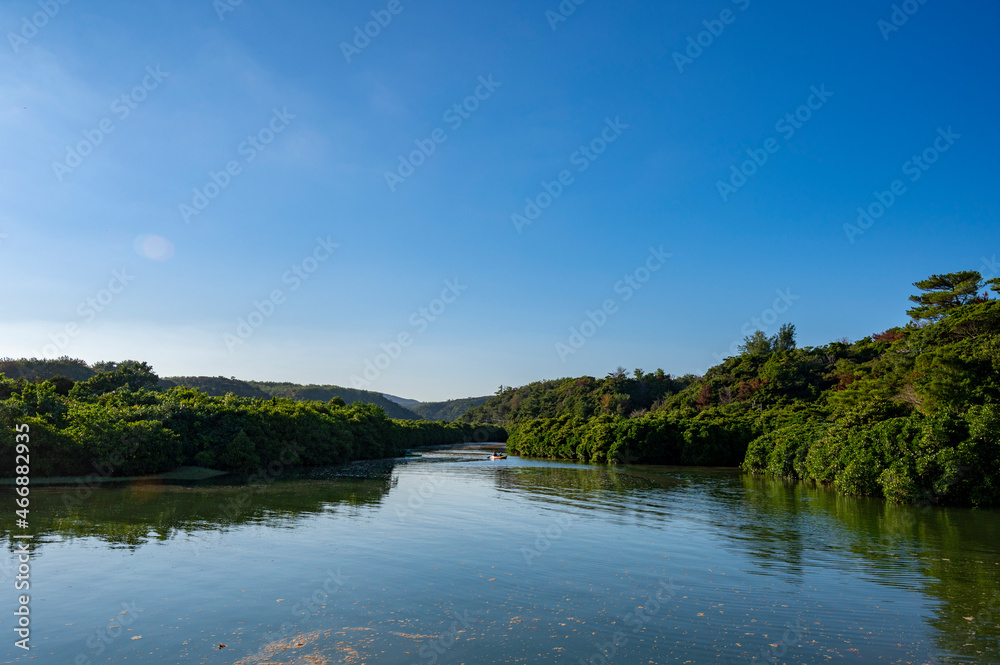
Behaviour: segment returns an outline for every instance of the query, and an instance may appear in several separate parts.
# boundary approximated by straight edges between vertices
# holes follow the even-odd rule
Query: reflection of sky
[[[400,663],[427,662],[419,651],[458,638],[447,650],[447,662],[513,662],[518,657],[535,662],[589,658],[620,629],[629,637],[618,653],[619,662],[671,662],[675,659],[710,662],[719,655],[746,660],[779,641],[790,625],[804,627],[804,637],[788,647],[788,662],[814,662],[822,654],[903,660],[935,657],[935,631],[927,626],[941,603],[924,592],[928,580],[905,550],[898,561],[867,557],[854,546],[874,535],[837,520],[835,508],[846,500],[820,490],[807,493],[745,485],[736,473],[670,469],[612,470],[563,463],[466,461],[438,462],[427,456],[395,468],[396,482],[380,500],[349,505],[337,484],[311,484],[309,498],[326,494],[335,499],[302,512],[270,510],[266,503],[282,492],[258,495],[268,518],[218,529],[184,530],[134,548],[117,548],[94,538],[49,538],[33,558],[33,618],[39,656],[69,663],[80,652],[100,662],[176,663],[178,656],[209,663],[229,663],[280,638],[310,633],[303,647],[273,654],[274,662],[290,662],[295,654],[320,653],[335,662],[355,651],[370,662]],[[143,611],[100,658],[85,646],[87,637],[106,627],[133,599]],[[978,550],[983,544],[957,526],[960,538],[934,554],[959,561],[967,544]],[[163,493],[152,499],[165,505],[185,493]]]

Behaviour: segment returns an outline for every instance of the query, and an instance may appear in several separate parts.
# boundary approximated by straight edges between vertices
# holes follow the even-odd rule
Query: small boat
[[[507,459],[507,455],[502,453],[493,453],[490,457],[491,460],[502,460]]]

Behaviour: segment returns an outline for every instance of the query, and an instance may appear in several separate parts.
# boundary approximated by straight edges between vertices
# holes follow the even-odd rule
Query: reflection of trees
[[[619,492],[637,489],[645,484],[635,482],[632,476],[613,468],[596,468],[584,465],[578,467],[568,466],[531,466],[527,467],[509,466],[497,469],[496,484],[500,489],[527,492],[533,495],[558,496],[571,496],[590,493],[603,490]]]
[[[575,467],[570,465],[521,467],[509,466],[498,468],[494,477],[496,486],[503,492],[517,493],[523,498],[540,504],[547,509],[562,511],[571,508],[585,512],[599,512],[618,518],[628,516],[639,520],[648,519],[648,526],[659,528],[667,523],[662,519],[670,515],[670,505],[662,490],[668,491],[685,484],[669,476],[613,467],[594,467],[582,464]]]
[[[36,487],[31,494],[31,523],[35,547],[49,539],[98,538],[112,544],[134,548],[152,540],[167,540],[179,534],[221,530],[245,524],[277,525],[286,526],[304,517],[346,508],[378,504],[397,482],[389,475],[381,474],[371,478],[341,478],[334,480],[282,480],[256,485],[179,485],[145,481],[91,489],[75,486],[46,488]]]
[[[866,563],[865,574],[873,581],[891,587],[918,590],[934,601],[932,617],[928,621],[940,649],[981,663],[1000,660],[1000,564],[996,547],[1000,540],[1000,522],[997,511],[896,506],[882,500],[845,496],[816,484],[742,475],[723,470],[640,467],[603,467],[562,465],[549,467],[507,467],[496,470],[495,483],[503,491],[516,493],[546,509],[604,513],[603,518],[616,521],[628,517],[654,528],[670,528],[671,520],[679,515],[711,524],[715,532],[730,536],[721,546],[753,560],[755,565],[792,584],[808,584],[809,567],[844,565],[844,555]]]
[[[1000,657],[1000,567],[997,550],[1000,539],[1000,522],[996,511],[895,505],[882,500],[844,496],[820,485],[744,476],[745,500],[754,507],[758,523],[746,525],[744,532],[770,544],[754,553],[765,560],[789,560],[773,546],[785,541],[799,543],[793,550],[800,556],[803,550],[842,549],[877,565],[866,568],[873,580],[886,585],[911,589],[915,578],[926,580],[922,592],[940,601],[929,624],[936,629],[939,648],[979,661]]]
[[[759,566],[792,583],[803,583],[805,567],[809,565],[808,551],[815,548],[823,549],[829,546],[829,535],[836,527],[829,518],[811,513],[802,493],[806,488],[805,483],[794,483],[777,479],[741,475],[744,492],[734,493],[732,487],[718,490],[721,495],[715,499],[725,502],[726,510],[719,514],[721,532],[733,534],[739,541],[732,544],[751,556]]]

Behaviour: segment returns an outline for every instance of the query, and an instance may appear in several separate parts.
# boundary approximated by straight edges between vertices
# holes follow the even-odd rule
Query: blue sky
[[[266,0],[142,2],[5,2],[0,9],[0,337],[3,355],[148,360],[161,375],[197,374],[359,386],[425,401],[480,394],[538,379],[607,373],[619,365],[682,374],[714,366],[754,325],[796,324],[800,346],[865,336],[905,322],[911,283],[932,273],[975,268],[991,274],[1000,251],[997,200],[998,6],[987,2],[910,1],[893,20],[893,3],[849,2],[793,6],[749,0],[704,2],[563,2],[539,0],[490,4],[423,0],[278,3]],[[858,206],[879,212],[875,192],[889,192],[882,216],[858,228]]]

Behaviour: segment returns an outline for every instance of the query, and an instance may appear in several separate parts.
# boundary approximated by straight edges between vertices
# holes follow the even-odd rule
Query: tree
[[[795,330],[795,326],[789,323],[781,326],[778,333],[771,339],[772,343],[772,347],[774,351],[790,351],[796,349]]]
[[[990,287],[991,290],[999,294],[1000,294],[1000,278],[995,278],[986,282],[986,285]]]
[[[72,387],[71,396],[78,397],[84,397],[95,396],[108,393],[121,388],[125,388],[130,391],[136,391],[140,389],[154,390],[159,383],[159,378],[147,362],[126,361],[117,365],[114,370],[98,374],[85,381],[77,383]],[[113,363],[105,363],[109,366]]]
[[[769,355],[778,351],[790,351],[796,349],[795,328],[794,324],[783,324],[775,335],[769,337],[761,330],[755,331],[752,335],[745,337],[744,342],[739,348],[741,354],[756,355]]]
[[[912,284],[925,293],[910,296],[909,300],[918,304],[906,312],[916,321],[937,321],[943,318],[953,309],[974,300],[982,288],[982,275],[977,271],[961,271],[956,273],[938,274]]]
[[[253,441],[242,428],[226,447],[224,453],[217,459],[226,469],[243,473],[250,473],[260,466],[261,461]]]
[[[746,337],[743,344],[738,348],[742,354],[755,355],[768,355],[773,351],[771,339],[768,338],[763,331],[757,330],[751,335]]]
[[[47,380],[53,385],[53,386],[57,394],[64,396],[68,396],[75,383],[72,379],[61,375],[57,375]]]
[[[712,390],[710,385],[706,383],[702,387],[698,397],[695,402],[696,405],[699,410],[703,410],[711,405],[712,395]]]

